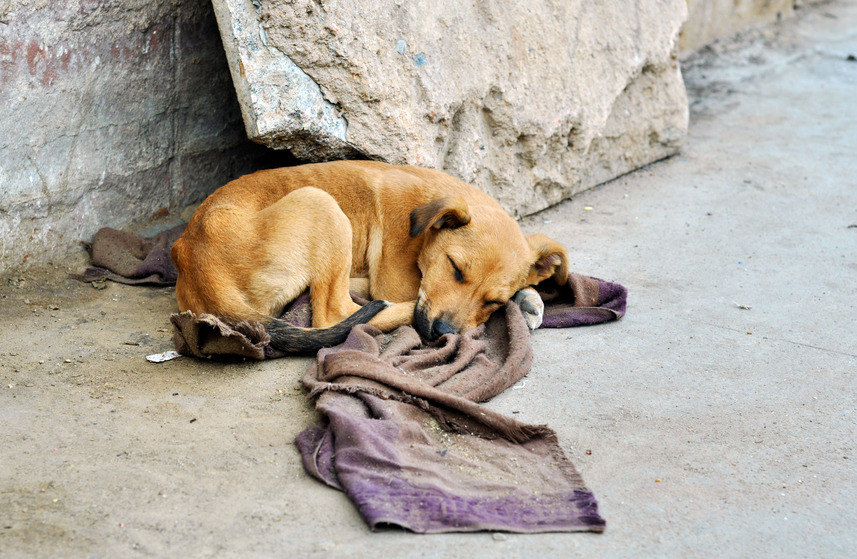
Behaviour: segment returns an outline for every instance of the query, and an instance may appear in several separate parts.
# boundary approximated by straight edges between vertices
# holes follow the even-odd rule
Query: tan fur
[[[489,196],[450,176],[434,170],[364,161],[341,161],[262,171],[244,176],[220,188],[201,205],[171,253],[180,273],[176,288],[179,309],[214,314],[232,321],[270,319],[306,288],[310,289],[314,328],[324,328],[337,323],[358,310],[348,295],[349,281],[373,298],[399,303],[381,311],[370,322],[385,330],[413,322],[424,336],[433,338],[448,331],[461,331],[480,324],[521,289],[553,276],[562,284],[568,276],[567,251],[543,235],[524,236],[515,221]]]

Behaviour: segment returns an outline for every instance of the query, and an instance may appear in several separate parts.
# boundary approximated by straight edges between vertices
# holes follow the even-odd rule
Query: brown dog
[[[171,252],[179,273],[176,290],[180,310],[214,314],[229,321],[261,321],[271,335],[271,345],[285,351],[311,351],[341,342],[354,324],[368,321],[386,331],[403,324],[414,324],[421,335],[432,340],[446,333],[461,332],[481,323],[522,289],[517,298],[537,307],[533,291],[526,289],[552,276],[562,285],[568,277],[568,258],[565,249],[543,235],[523,235],[517,223],[490,196],[444,173],[417,167],[401,167],[372,161],[341,161],[255,172],[226,184],[202,203]],[[309,287],[314,328],[300,329],[275,318],[288,303]],[[349,297],[349,285],[376,300],[361,308]]]

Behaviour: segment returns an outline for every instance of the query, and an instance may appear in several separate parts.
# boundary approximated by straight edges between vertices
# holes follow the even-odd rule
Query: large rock
[[[473,2],[380,0],[213,0],[249,137],[270,146],[289,149],[304,159],[326,159],[357,156],[440,168],[491,193],[516,215],[536,211],[591,186],[676,152],[687,129],[687,103],[676,55],[676,40],[687,10],[685,0],[591,2],[564,0],[478,0]]]

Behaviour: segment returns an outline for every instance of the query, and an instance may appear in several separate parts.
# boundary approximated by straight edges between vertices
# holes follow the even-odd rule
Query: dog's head
[[[413,209],[410,216],[410,235],[415,238],[424,237],[418,263],[422,278],[414,316],[415,327],[422,336],[433,340],[447,333],[459,333],[485,322],[493,312],[503,306],[519,290],[552,277],[562,286],[568,279],[568,258],[566,250],[556,242],[540,234],[524,236],[515,220],[498,207],[490,205],[469,205],[462,198],[453,196],[438,199]]]

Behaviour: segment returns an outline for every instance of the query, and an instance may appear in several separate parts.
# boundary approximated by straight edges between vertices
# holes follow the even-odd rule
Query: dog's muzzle
[[[435,340],[446,334],[454,334],[458,332],[454,329],[451,325],[445,321],[441,319],[437,319],[432,321],[431,330],[432,335],[431,339]]]
[[[418,333],[424,338],[430,341],[434,341],[446,334],[454,334],[458,331],[442,316],[433,320],[429,318],[425,305],[420,300],[415,308],[414,315],[414,325]]]

